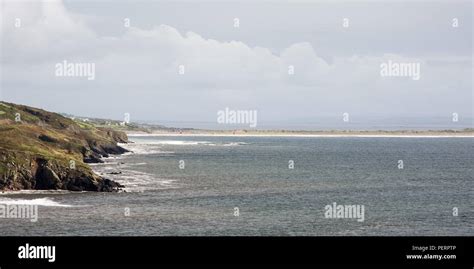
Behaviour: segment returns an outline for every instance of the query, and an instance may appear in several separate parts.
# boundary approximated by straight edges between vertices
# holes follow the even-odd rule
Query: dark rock
[[[38,138],[43,141],[45,142],[56,143],[57,141],[57,140],[49,136],[42,134],[41,133]]]
[[[98,191],[97,185],[94,181],[92,177],[84,176],[78,176],[80,177],[69,178],[67,182],[66,187],[67,190],[76,191]]]
[[[124,186],[114,181],[107,179],[103,179],[98,186],[98,191],[113,192],[119,191],[122,188],[124,188]]]
[[[101,163],[105,162],[101,159],[101,156],[95,153],[91,153],[90,155],[84,156],[83,161],[86,163]]]
[[[60,179],[58,175],[50,168],[46,166],[41,166],[38,170],[36,176],[36,183],[35,188],[38,189],[44,190],[51,189],[61,189],[62,184]]]

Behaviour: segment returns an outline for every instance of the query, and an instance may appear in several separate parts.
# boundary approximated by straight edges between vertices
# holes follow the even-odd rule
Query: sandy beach
[[[127,135],[131,137],[163,136],[202,137],[208,136],[215,137],[295,137],[310,138],[312,137],[317,138],[322,137],[332,138],[349,137],[372,138],[474,138],[474,132],[461,132],[457,133],[441,132],[420,132],[416,133],[410,132],[405,133],[399,132],[389,132],[385,133],[375,132],[369,132],[365,133],[361,132],[341,133],[322,132],[305,134],[306,133],[286,133],[282,132],[270,133],[243,133],[221,132],[159,132],[147,133],[127,132]]]

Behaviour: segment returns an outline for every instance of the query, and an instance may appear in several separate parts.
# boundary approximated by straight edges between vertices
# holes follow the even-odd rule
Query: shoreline
[[[178,136],[187,137],[290,137],[313,138],[341,138],[345,137],[366,138],[474,138],[474,133],[464,132],[456,133],[428,132],[412,133],[414,132],[402,133],[398,132],[388,133],[376,133],[378,132],[370,133],[333,133],[327,132],[306,134],[302,133],[275,133],[271,134],[261,133],[208,133],[204,132],[188,133],[190,132],[184,133],[158,132],[148,133],[127,132],[127,137],[151,137],[155,136],[170,137],[180,137]]]

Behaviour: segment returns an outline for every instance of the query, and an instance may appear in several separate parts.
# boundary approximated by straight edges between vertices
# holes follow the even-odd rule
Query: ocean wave
[[[196,146],[200,145],[205,146],[221,146],[230,147],[235,146],[248,145],[248,143],[242,142],[222,142],[200,141],[195,141],[173,140],[155,140],[151,141],[134,141],[134,143],[126,144],[118,144],[122,147],[130,151],[130,152],[117,156],[112,156],[108,158],[104,158],[104,160],[111,159],[120,159],[124,158],[129,155],[140,155],[163,154],[173,154],[174,152],[170,151],[166,151],[161,148],[161,146]]]
[[[231,142],[227,143],[217,143],[209,144],[212,146],[234,146],[249,145],[249,143],[241,142]]]
[[[165,179],[157,177],[156,175],[136,170],[134,167],[147,165],[147,162],[130,162],[121,159],[126,159],[131,160],[126,154],[119,156],[114,156],[110,158],[104,159],[105,163],[94,165],[92,170],[100,176],[109,178],[125,186],[123,190],[127,192],[141,192],[151,190],[156,190],[178,188],[182,186],[174,179]],[[167,145],[182,146],[193,146],[197,145],[212,146],[221,146],[228,147],[246,145],[249,143],[241,142],[222,142],[200,141],[168,140],[154,140],[148,141],[139,140],[126,144],[118,144],[133,153],[127,155],[173,154],[174,152],[162,150],[162,147]]]
[[[201,145],[216,146],[234,146],[247,145],[250,143],[242,142],[222,142],[200,141],[195,141],[175,140],[155,140],[151,141],[136,141],[132,144],[126,144],[120,145],[132,151],[135,150],[144,150],[143,146],[148,146],[146,147],[164,145],[187,146]],[[162,153],[165,151],[161,151],[157,153]],[[153,148],[156,150],[158,148]]]
[[[201,145],[212,144],[212,142],[208,141],[194,141],[176,140],[155,140],[151,141],[138,141],[133,144],[152,145]]]
[[[120,144],[120,146],[130,151],[130,152],[117,156],[113,156],[116,158],[121,158],[125,157],[129,155],[137,154],[141,155],[158,154],[171,154],[175,152],[173,152],[161,150],[158,144],[138,143],[133,143],[129,144]]]
[[[141,162],[139,163],[127,163],[126,166],[138,166],[147,165],[147,163],[145,162]]]
[[[79,191],[59,190],[18,190],[12,191],[8,190],[10,191],[1,192],[0,195],[0,196],[15,195],[20,195],[39,194],[44,195],[42,194],[53,195],[61,195],[73,193],[78,193],[85,192],[87,191]]]
[[[115,164],[109,163],[100,167],[94,167],[94,172],[103,177],[109,178],[125,186],[123,190],[127,192],[142,192],[152,190],[173,189],[181,186],[173,179],[168,179],[158,178],[154,174],[138,171],[132,168],[138,165],[144,165],[147,163],[129,163],[121,164],[119,167]]]
[[[73,205],[63,204],[57,202],[49,198],[26,199],[20,199],[4,198],[0,198],[0,204],[7,205],[34,205],[52,207],[74,207]]]

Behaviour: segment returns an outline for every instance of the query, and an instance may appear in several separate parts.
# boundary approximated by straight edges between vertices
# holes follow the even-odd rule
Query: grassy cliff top
[[[107,129],[99,128],[92,125],[84,125],[71,119],[56,113],[50,112],[40,109],[22,105],[0,102],[0,149],[5,149],[15,151],[27,152],[41,155],[47,158],[55,158],[72,157],[78,161],[82,161],[81,151],[86,142],[105,143],[110,143],[114,142]]]
[[[59,114],[32,107],[4,102],[0,102],[0,181],[5,186],[14,184],[19,178],[33,182],[37,179],[37,167],[44,163],[55,169],[57,174],[64,178],[73,176],[71,171],[66,171],[73,160],[78,173],[96,179],[88,165],[83,162],[92,155],[96,159],[109,153],[117,150],[116,142],[127,142],[127,138],[124,133],[105,128],[96,127],[92,125],[85,125]]]

